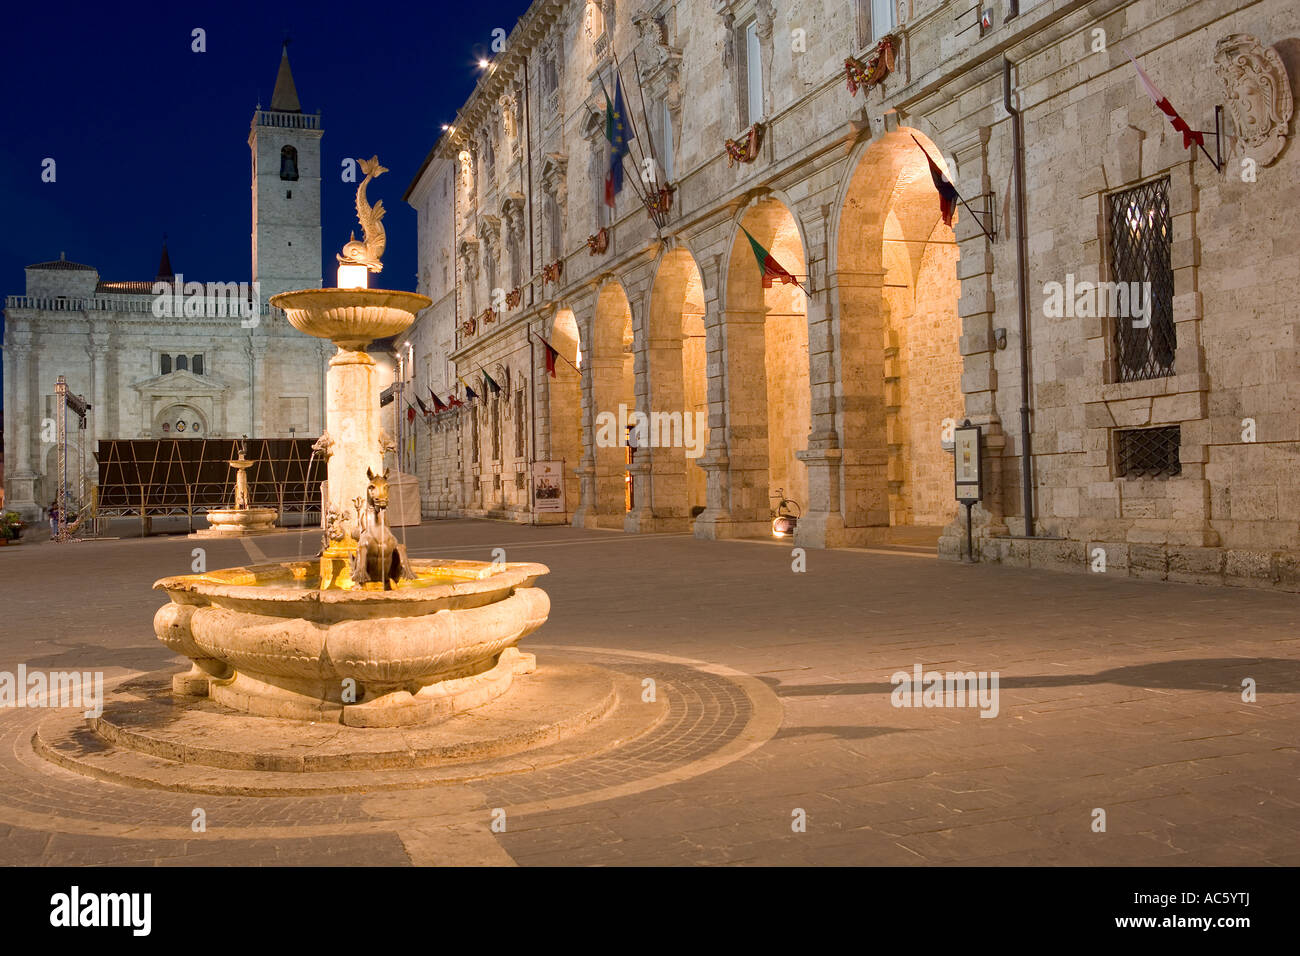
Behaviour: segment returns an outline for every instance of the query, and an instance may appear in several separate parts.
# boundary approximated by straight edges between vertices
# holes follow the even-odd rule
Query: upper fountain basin
[[[372,341],[401,333],[412,324],[417,313],[432,304],[432,300],[420,294],[405,291],[355,288],[345,288],[300,290],[277,294],[270,299],[271,305],[284,310],[291,325],[305,334],[330,340],[341,347],[362,348]]]

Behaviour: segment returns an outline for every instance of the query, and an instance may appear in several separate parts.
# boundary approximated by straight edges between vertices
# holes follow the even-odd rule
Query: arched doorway
[[[593,474],[595,527],[623,528],[625,516],[632,506],[632,485],[629,467],[634,452],[629,449],[626,422],[635,409],[634,350],[631,306],[623,287],[614,281],[604,285],[598,294],[594,316],[591,353]]]
[[[840,320],[839,432],[843,450],[843,516],[846,529],[872,530],[859,539],[936,544],[941,530],[956,514],[951,485],[952,460],[943,443],[964,414],[957,269],[958,249],[952,228],[942,221],[939,198],[926,159],[926,152],[948,174],[940,149],[919,131],[905,128],[886,134],[867,148],[853,170],[845,192],[836,233],[834,289]]]
[[[769,534],[769,515],[777,490],[807,508],[809,476],[799,453],[807,448],[810,429],[810,371],[806,297],[800,286],[764,277],[755,244],[786,272],[802,278],[807,271],[804,248],[797,221],[787,205],[770,197],[747,207],[737,226],[727,265],[724,302],[720,323],[725,345],[726,474],[716,470],[726,517],[697,532],[710,536],[753,536]]]
[[[557,310],[546,339],[559,354],[554,363],[555,376],[546,378],[549,445],[550,460],[562,461],[566,509],[571,514],[577,507],[579,499],[579,484],[577,470],[581,463],[582,447],[581,418],[581,389],[582,345],[575,315],[569,308]]]
[[[660,262],[651,291],[647,343],[650,449],[650,477],[654,530],[686,530],[706,505],[706,474],[695,464],[703,454],[708,438],[708,410],[704,290],[700,272],[690,252],[680,246],[665,253]]]

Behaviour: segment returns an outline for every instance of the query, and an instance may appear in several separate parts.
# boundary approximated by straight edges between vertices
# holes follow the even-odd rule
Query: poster
[[[533,508],[536,513],[565,513],[566,509],[562,461],[537,461],[533,467]]]
[[[981,431],[979,427],[966,424],[954,431],[955,446],[954,450],[955,464],[955,497],[960,501],[979,501],[982,497],[981,474]]]

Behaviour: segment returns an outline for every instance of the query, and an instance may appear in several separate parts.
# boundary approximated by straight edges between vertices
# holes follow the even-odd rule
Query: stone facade
[[[199,283],[199,275],[174,275],[166,248],[155,281],[103,281],[95,268],[62,258],[27,267],[25,295],[8,296],[5,309],[4,372],[4,446],[7,450],[5,505],[34,520],[54,497],[57,449],[53,439],[54,387],[59,375],[92,405],[85,432],[69,422],[69,462],[81,461],[84,440],[88,485],[97,481],[94,453],[97,441],[119,438],[315,437],[323,428],[324,378],[330,346],[297,333],[266,301],[277,291],[321,286],[320,183],[320,116],[302,114],[284,53],[271,108],[256,110],[248,138],[253,157],[253,282]]]
[[[457,375],[482,394],[484,371],[509,389],[428,420],[417,455],[430,512],[532,519],[526,480],[531,461],[562,459],[572,523],[637,531],[690,530],[702,537],[766,535],[777,488],[802,506],[795,543],[822,548],[926,539],[952,557],[965,545],[952,485],[951,428],[965,419],[983,428],[984,496],[975,513],[976,551],[987,560],[1162,578],[1300,588],[1298,313],[1288,289],[1297,264],[1296,160],[1288,148],[1300,13],[1280,0],[1249,5],[1067,0],[991,4],[985,24],[961,2],[820,0],[697,3],[541,0],[531,6],[406,194],[420,216],[420,290],[436,301],[412,331],[432,386],[466,395]],[[602,438],[601,418],[623,407],[646,414],[705,411],[704,454],[690,457],[679,441],[630,449]],[[635,131],[626,184],[612,211],[603,204],[606,90],[612,95],[616,58]],[[1126,54],[1132,54],[1195,131],[1215,129],[1215,104],[1225,104],[1222,139],[1190,145],[1149,97]],[[1108,292],[1087,305],[1086,284],[1149,281],[1147,322]],[[944,223],[926,152],[963,197],[953,229]],[[801,284],[765,287],[746,232]],[[668,186],[672,207],[655,221],[638,189],[645,184],[654,200]],[[1080,293],[1064,310],[1052,308],[1052,287]],[[544,340],[558,349],[557,376],[546,375]]]

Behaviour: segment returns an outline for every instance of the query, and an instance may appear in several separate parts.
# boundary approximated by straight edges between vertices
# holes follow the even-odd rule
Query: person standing
[[[57,537],[58,529],[58,523],[60,518],[57,499],[52,501],[47,510],[50,524],[51,540],[53,540]]]

